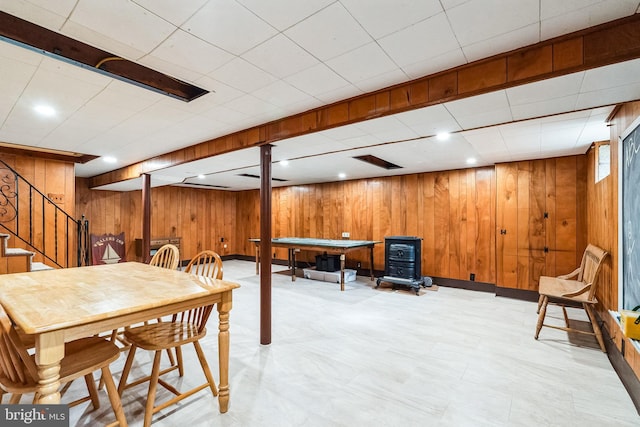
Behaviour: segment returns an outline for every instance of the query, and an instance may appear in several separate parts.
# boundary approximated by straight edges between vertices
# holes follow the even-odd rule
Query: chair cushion
[[[127,341],[143,349],[153,351],[176,347],[188,343],[198,340],[206,335],[206,327],[199,333],[197,325],[187,322],[160,322],[152,324],[126,329],[124,334]]]

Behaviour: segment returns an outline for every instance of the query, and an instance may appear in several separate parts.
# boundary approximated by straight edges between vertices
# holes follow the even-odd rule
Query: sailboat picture
[[[116,235],[112,234],[95,235],[91,234],[91,242],[92,254],[91,258],[94,265],[99,264],[114,264],[126,261],[125,250],[124,231]]]
[[[117,263],[119,262],[121,258],[113,247],[109,244],[107,244],[107,246],[103,255],[102,258],[103,263],[108,264]]]

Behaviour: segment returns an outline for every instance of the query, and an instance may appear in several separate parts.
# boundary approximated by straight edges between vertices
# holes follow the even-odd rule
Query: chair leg
[[[539,314],[540,310],[541,307],[543,302],[544,296],[540,294],[538,302],[537,309],[536,313]]]
[[[217,388],[208,364],[205,357],[204,353],[198,341],[194,341],[193,343],[199,360],[204,373],[214,397],[218,395]]]
[[[172,352],[170,348],[166,350],[169,359],[170,365],[170,366],[174,366],[176,365],[176,361],[175,360]]]
[[[182,355],[181,346],[176,346],[178,347],[175,347],[177,362],[179,374],[181,378],[184,374],[183,358]]]
[[[152,417],[154,412],[155,398],[158,381],[159,377],[160,367],[160,362],[162,350],[155,351],[152,371],[150,380],[148,393],[146,405],[145,410],[144,423],[144,427],[149,427],[151,423]]]
[[[569,328],[570,328],[569,320],[567,312],[566,307],[565,305],[562,305],[562,309],[565,322],[566,327]]]
[[[601,330],[598,324],[597,319],[593,311],[593,307],[591,305],[583,303],[583,306],[590,320],[597,340],[599,344],[602,351],[606,353],[606,349],[603,338]]]
[[[536,329],[535,335],[535,339],[537,340],[539,335],[539,333],[543,325],[546,314],[546,311],[548,302],[548,298],[547,296],[543,296],[542,295],[543,299],[539,313]]]
[[[90,373],[84,376],[85,381],[89,395],[91,401],[94,409],[99,409],[100,405],[98,394],[93,375],[93,373]]]
[[[10,398],[9,404],[19,404],[22,394],[12,394]]]
[[[129,351],[121,376],[118,387],[118,393],[120,397],[127,385],[126,382],[128,378],[133,362],[135,354],[137,347],[134,345],[132,345]]]
[[[104,366],[101,371],[102,373],[101,377],[106,387],[108,396],[115,416],[117,420],[120,427],[127,427],[127,423],[122,406],[119,394],[114,381],[112,375],[108,366]]]

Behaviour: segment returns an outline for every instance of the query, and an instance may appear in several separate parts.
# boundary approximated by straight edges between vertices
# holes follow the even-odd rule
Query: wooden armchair
[[[65,344],[65,356],[62,360],[59,374],[61,383],[66,384],[77,378],[84,377],[90,395],[70,403],[69,407],[91,400],[94,408],[99,408],[100,404],[96,387],[92,373],[100,368],[112,407],[117,420],[116,425],[127,426],[119,395],[116,389],[109,367],[112,362],[118,359],[120,353],[118,347],[111,342],[99,337],[92,337],[73,341]],[[18,404],[22,394],[34,393],[33,404],[37,399],[36,390],[38,382],[38,375],[34,355],[29,354],[25,345],[20,339],[19,335],[3,307],[0,305],[0,390],[2,394],[11,393],[10,404]]]
[[[199,340],[206,335],[206,323],[213,309],[212,305],[186,311],[174,315],[171,321],[165,321],[127,329],[124,334],[131,347],[122,374],[118,388],[120,395],[126,389],[144,382],[149,381],[149,386],[144,419],[144,427],[149,426],[154,413],[178,402],[206,388],[210,388],[213,396],[217,396],[218,392]],[[159,377],[178,368],[180,377],[184,374],[181,346],[192,342],[207,382],[184,392],[180,391]],[[185,272],[191,274],[217,279],[222,279],[222,260],[214,251],[203,251],[195,256],[186,267]],[[137,348],[155,352],[151,375],[127,384],[127,380],[129,375]],[[178,361],[177,366],[172,366],[161,371],[160,362],[162,351],[175,349]],[[154,402],[158,383],[176,395],[172,399],[156,406]]]
[[[606,352],[602,334],[595,315],[594,307],[597,303],[596,292],[598,277],[602,264],[609,253],[589,243],[584,253],[580,267],[566,275],[555,277],[540,276],[539,286],[538,317],[535,335],[537,340],[542,326],[573,332],[592,335],[596,337],[602,351]],[[586,312],[594,332],[570,328],[569,320],[566,309],[566,305],[581,305]],[[547,307],[550,302],[562,306],[565,323],[564,327],[544,323]]]

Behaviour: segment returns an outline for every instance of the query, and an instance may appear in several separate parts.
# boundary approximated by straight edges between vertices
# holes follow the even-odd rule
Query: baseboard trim
[[[509,288],[501,287],[496,286],[496,296],[499,296],[535,302],[537,302],[539,298],[539,294],[537,291],[518,289]]]
[[[456,288],[461,289],[479,291],[484,292],[495,293],[497,287],[493,284],[483,282],[469,281],[438,277],[432,277],[434,285]]]

